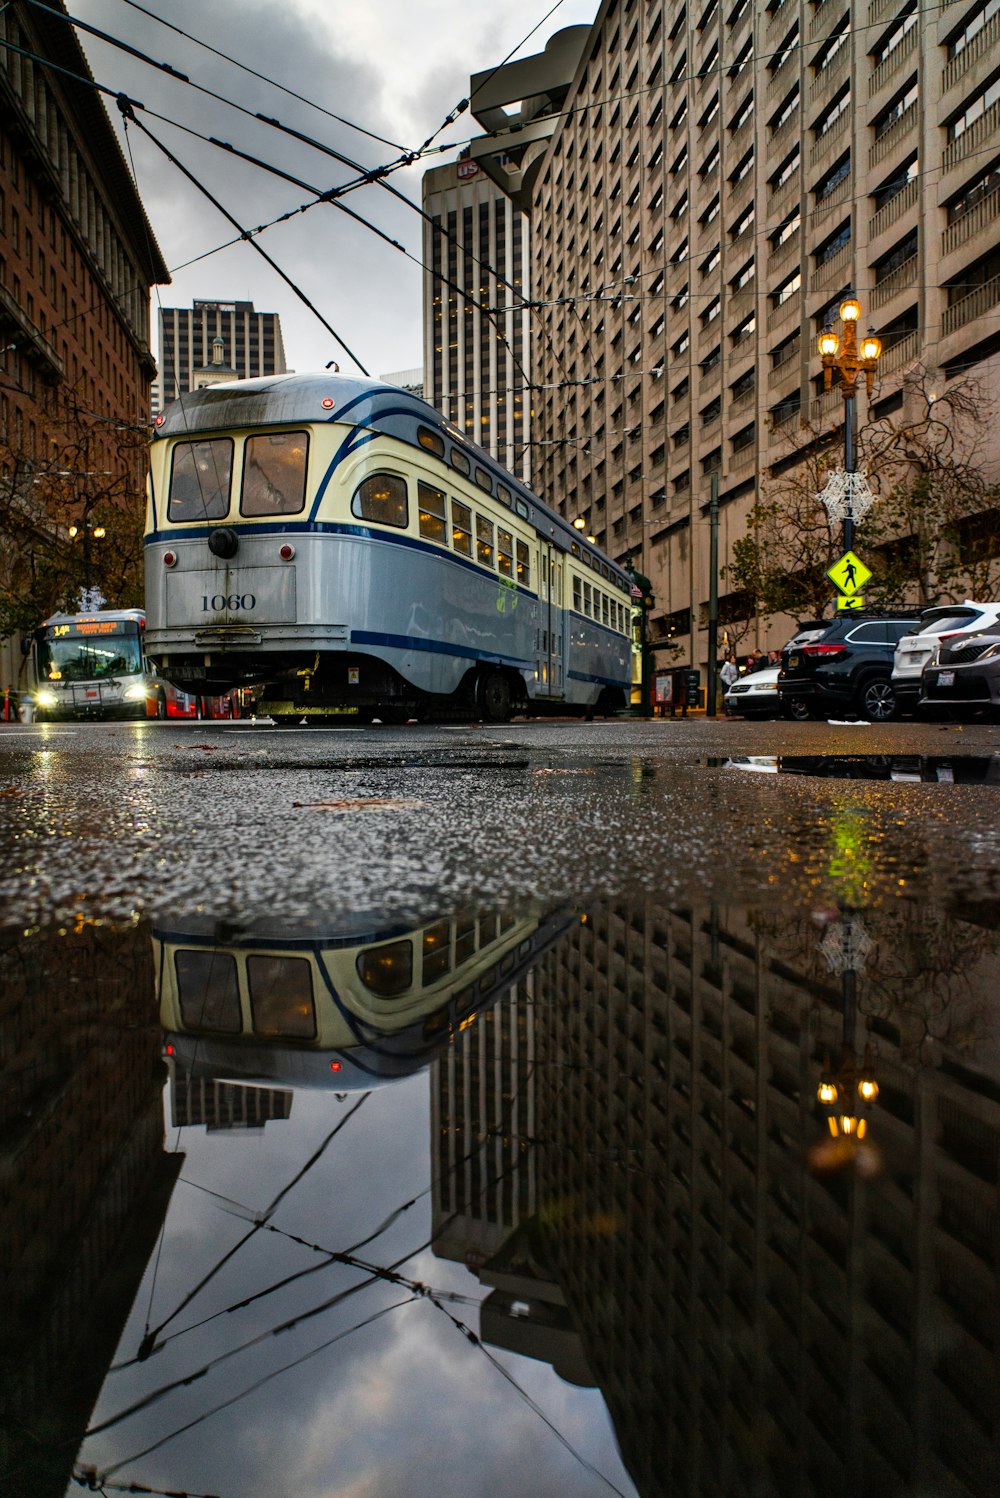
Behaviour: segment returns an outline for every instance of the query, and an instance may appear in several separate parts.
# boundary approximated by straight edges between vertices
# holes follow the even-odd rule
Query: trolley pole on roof
[[[713,718],[717,717],[716,698],[717,688],[718,614],[718,469],[711,472],[709,513],[710,525],[708,642],[706,717]]]

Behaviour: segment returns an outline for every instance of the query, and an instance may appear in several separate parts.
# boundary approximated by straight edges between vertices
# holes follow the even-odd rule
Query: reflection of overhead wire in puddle
[[[282,1201],[317,1163],[335,1137],[371,1095],[370,1091],[362,1094],[352,1108],[342,1117],[296,1174],[277,1195],[263,1213],[254,1214],[251,1228],[234,1246],[227,1251],[178,1304],[172,1312],[154,1328],[150,1329],[147,1316],[146,1330],[140,1347],[139,1360],[143,1360],[155,1350],[159,1335],[243,1247],[265,1226]]]

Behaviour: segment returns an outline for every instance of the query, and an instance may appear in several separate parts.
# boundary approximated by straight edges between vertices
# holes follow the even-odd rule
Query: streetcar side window
[[[610,622],[610,601],[607,595],[602,593],[601,597],[602,615],[602,623],[607,626]]]
[[[497,495],[501,502],[510,508],[512,504],[512,497],[511,492],[505,485],[497,483]]]
[[[477,485],[488,493],[492,494],[493,490],[492,478],[488,472],[477,466],[475,470],[475,481]]]
[[[426,988],[447,975],[451,967],[450,922],[446,920],[424,929],[422,947],[422,983]]]
[[[246,516],[264,516],[300,513],[305,506],[308,447],[308,432],[300,431],[268,434],[249,437],[245,444],[240,513]]]
[[[527,543],[517,539],[516,544],[517,570],[517,582],[525,587],[530,587],[531,578],[530,571],[530,555]]]
[[[476,518],[477,548],[477,560],[484,566],[492,568],[494,564],[494,526],[491,521],[477,513]]]
[[[419,426],[417,430],[418,441],[421,446],[442,459],[445,455],[445,442],[438,433],[424,426]]]
[[[468,557],[472,557],[472,531],[471,524],[472,516],[470,508],[453,498],[451,502],[452,530],[452,544],[455,551],[460,554]]]
[[[419,521],[419,533],[423,538],[447,545],[446,499],[444,493],[419,480],[418,485]]]
[[[510,532],[498,527],[497,533],[498,569],[501,575],[509,578],[513,578],[513,539]]]
[[[452,468],[465,476],[471,475],[471,463],[467,456],[459,450],[453,447],[450,454],[450,461]]]
[[[175,522],[200,521],[225,518],[229,510],[234,444],[230,437],[176,443],[173,451],[168,504],[168,519]]]
[[[573,576],[573,607],[578,613],[582,613],[582,580],[577,576]]]
[[[370,475],[359,484],[353,496],[351,508],[352,514],[359,518],[394,527],[405,528],[408,523],[408,500],[405,480],[395,475],[383,472]]]
[[[584,598],[584,614],[589,618],[592,614],[592,593],[591,586],[588,582],[584,582],[583,588]]]
[[[356,960],[356,968],[360,979],[373,993],[384,998],[393,998],[402,995],[411,987],[413,980],[413,951],[411,941],[407,939],[361,951]]]

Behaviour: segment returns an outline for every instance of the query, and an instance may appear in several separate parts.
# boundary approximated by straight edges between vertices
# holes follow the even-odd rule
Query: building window
[[[848,41],[851,31],[849,10],[814,58],[812,64],[814,71],[817,75],[826,70]]]
[[[826,239],[822,243],[814,253],[815,265],[818,268],[832,259],[842,249],[851,242],[851,224],[849,220]]]
[[[947,44],[949,61],[962,53],[972,40],[1000,10],[1000,0],[986,0],[976,14],[966,21],[959,31],[953,33]],[[906,18],[909,24],[916,24],[916,10]]]
[[[949,142],[959,139],[977,120],[1000,99],[1000,76],[964,105],[960,114],[956,115],[948,123],[946,129],[947,138]],[[916,89],[914,85],[912,96],[916,97]]]
[[[772,306],[776,308],[783,305],[801,288],[801,273],[797,270],[788,277],[781,284],[771,295]]]
[[[851,92],[849,82],[839,93],[813,124],[813,129],[816,139],[820,139],[831,130],[836,122],[842,118],[849,109],[851,104]]]
[[[878,211],[899,194],[910,182],[915,180],[919,173],[918,158],[914,152],[907,162],[898,169],[893,176],[878,186],[871,195]]]
[[[814,192],[817,202],[821,202],[831,195],[840,184],[850,175],[851,167],[851,158],[850,151],[846,151],[815,187]]]
[[[873,124],[875,139],[879,140],[918,99],[918,90],[916,77],[903,88],[877,117]],[[949,139],[953,138],[949,132]]]
[[[800,151],[797,144],[790,153],[784,159],[776,171],[769,180],[769,186],[772,194],[780,190],[797,172],[800,164]]]

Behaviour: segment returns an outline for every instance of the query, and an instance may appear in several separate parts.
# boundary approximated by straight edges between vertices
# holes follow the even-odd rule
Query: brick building
[[[148,419],[150,385],[155,372],[149,338],[149,288],[170,280],[100,95],[84,81],[92,75],[61,0],[46,0],[46,5],[9,5],[0,10],[0,89],[0,479],[4,506],[18,513],[0,514],[0,554],[5,530],[17,521],[16,534],[34,536],[41,547],[66,546],[65,517],[52,515],[52,452],[84,449],[81,431],[86,430],[86,459],[68,465],[61,488],[67,506],[88,507],[88,476],[121,462],[116,426],[144,426]],[[137,457],[133,455],[124,488],[142,484]],[[3,558],[0,585],[17,587]]]

